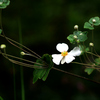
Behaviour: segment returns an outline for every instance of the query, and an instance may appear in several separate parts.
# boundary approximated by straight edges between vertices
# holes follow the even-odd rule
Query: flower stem
[[[24,85],[24,81],[23,70],[23,66],[20,66],[20,70],[21,78],[21,90],[22,96],[22,100],[25,100],[25,94]],[[19,32],[19,41],[21,45],[22,43],[22,37],[21,24],[20,19],[18,19]],[[20,57],[22,57],[21,54]],[[21,50],[20,51],[21,53]]]
[[[100,57],[100,56],[95,54],[91,52],[85,52],[92,55],[93,55],[97,57]]]
[[[14,100],[16,100],[16,86],[15,73],[15,68],[14,64],[12,64],[13,66],[13,77],[14,89]]]
[[[93,80],[89,79],[88,78],[77,75],[66,71],[53,67],[52,68],[52,69],[65,73],[69,75],[83,79],[90,81],[95,83],[100,84],[100,82],[97,82]]]

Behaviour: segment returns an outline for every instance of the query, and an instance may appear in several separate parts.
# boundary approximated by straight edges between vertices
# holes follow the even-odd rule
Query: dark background
[[[70,44],[66,37],[74,31],[73,27],[77,24],[79,25],[79,30],[83,31],[86,29],[83,29],[84,22],[88,21],[91,17],[100,16],[100,0],[81,0],[83,1],[77,0],[12,0],[10,4],[6,9],[2,10],[2,20],[3,28],[5,35],[19,42],[19,21],[20,19],[20,23],[22,32],[22,38],[23,44],[40,55],[42,56],[43,54],[47,53],[51,55],[51,54],[58,53],[55,47],[57,43],[66,43],[70,46],[70,50],[75,46],[71,44]],[[100,96],[99,94],[100,88],[100,84],[98,84],[66,74],[57,71],[52,69],[46,81],[44,83],[42,80],[38,80],[35,84],[32,84],[33,76],[33,70],[34,69],[30,68],[23,67],[24,76],[25,94],[25,100],[100,100]],[[6,100],[14,100],[14,95],[13,74],[13,67],[12,63],[11,63],[0,55],[0,96],[1,96]],[[84,71],[84,66],[77,65],[73,64],[66,64],[58,66],[53,66],[82,76],[83,76],[96,81],[100,81],[100,73],[96,71],[94,71],[89,77]],[[20,79],[21,81],[20,72],[20,66],[15,65],[16,88],[16,100],[21,100],[21,84]],[[20,50],[16,48],[7,42],[5,39],[0,37],[0,43],[6,43],[7,47],[7,53],[12,54],[10,55],[20,56]],[[99,32],[99,27],[97,27],[94,36],[95,48],[99,54],[100,47],[99,49],[99,42],[100,44],[99,37],[100,37]],[[86,44],[87,46],[91,40],[91,30],[88,34],[88,40]],[[77,57],[76,61],[79,61],[79,58]],[[33,60],[35,59],[30,59]]]

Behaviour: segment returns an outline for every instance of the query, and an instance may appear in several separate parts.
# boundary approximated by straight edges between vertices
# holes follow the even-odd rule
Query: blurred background
[[[66,39],[68,35],[73,33],[74,29],[74,25],[79,25],[79,30],[83,31],[87,31],[83,28],[84,23],[90,19],[91,17],[100,16],[100,0],[81,0],[83,1],[77,0],[11,0],[10,4],[6,9],[2,10],[2,20],[3,28],[5,35],[18,42],[20,41],[19,38],[19,29],[22,33],[22,38],[23,44],[40,55],[41,56],[46,53],[51,54],[49,55],[53,54],[58,53],[55,47],[57,43],[67,43],[70,48],[69,52],[74,46],[75,45],[70,44],[68,40]],[[33,77],[33,70],[35,69],[23,67],[24,81],[25,96],[25,100],[100,100],[100,94],[99,92],[100,88],[100,84],[98,84],[66,74],[52,69],[46,81],[39,80],[34,84],[32,83]],[[2,96],[4,100],[14,100],[14,82],[13,77],[14,75],[13,66],[10,62],[0,55],[0,96]],[[77,65],[73,64],[65,64],[63,65],[57,66],[55,65],[54,67],[65,70],[69,72],[77,74],[88,78],[100,82],[100,73],[96,71],[94,71],[89,77],[84,71],[84,66]],[[21,85],[20,66],[16,65],[15,66],[15,72],[16,94],[16,100],[22,100],[21,97]],[[10,55],[20,56],[20,50],[8,43],[4,38],[0,37],[0,44],[5,43],[6,43],[7,47],[7,53],[12,54]],[[99,33],[100,29],[97,27],[94,35],[95,43],[95,48],[100,55],[99,40],[100,35]],[[91,43],[91,30],[89,34],[88,32],[88,39],[86,43],[87,46],[90,41]],[[79,61],[79,58],[77,57],[76,61]],[[29,59],[34,61],[37,59]]]

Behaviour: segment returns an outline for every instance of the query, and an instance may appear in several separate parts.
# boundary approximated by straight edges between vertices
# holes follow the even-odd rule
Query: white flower
[[[61,64],[64,64],[65,62],[68,63],[72,62],[75,58],[75,56],[79,56],[81,53],[81,51],[79,47],[75,47],[74,49],[69,52],[67,52],[69,48],[67,44],[63,43],[58,43],[56,47],[56,49],[60,52],[62,53],[60,54],[52,54],[53,59],[52,59],[55,64],[58,65],[59,65],[61,60]]]

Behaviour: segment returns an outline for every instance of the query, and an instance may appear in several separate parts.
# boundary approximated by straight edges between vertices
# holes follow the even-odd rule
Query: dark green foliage
[[[100,25],[100,18],[98,17],[94,17],[90,19],[89,22],[91,24],[92,24],[96,26]],[[93,19],[95,19],[95,22],[93,22]]]
[[[87,32],[85,31],[86,32],[78,31],[74,31],[74,33],[73,34],[77,36],[77,39],[81,42],[83,42],[87,40]]]
[[[2,33],[2,29],[0,29],[0,35]]]
[[[4,100],[3,99],[0,95],[0,100]]]
[[[98,65],[100,65],[100,58],[96,58],[95,60],[95,64]]]
[[[89,75],[95,70],[92,68],[87,68],[86,67],[85,72],[87,72],[88,76]]]
[[[41,65],[35,64],[35,66],[39,66],[40,68],[35,68],[35,70],[33,71],[33,85],[38,79],[42,79],[44,81],[47,79],[47,77],[52,67],[53,67],[52,57],[49,54],[45,54],[41,57],[41,59],[37,59],[36,63],[42,64]],[[42,66],[41,66],[42,65]],[[43,67],[43,68],[42,68]]]
[[[84,27],[85,28],[92,30],[95,28],[88,22],[85,22]]]
[[[87,40],[87,32],[85,31],[86,32],[78,31],[74,31],[73,34],[70,35],[66,38],[71,42],[69,43],[73,43],[74,45],[75,42],[80,43],[78,42],[83,42]]]
[[[10,4],[10,0],[0,0],[0,9],[4,9],[5,8]]]
[[[89,22],[85,22],[84,27],[84,28],[92,30],[94,29],[94,26],[96,26],[100,25],[100,18],[98,17],[94,17],[90,19]],[[96,21],[93,21],[94,20]]]
[[[71,34],[66,38],[71,42],[69,43],[73,43],[74,45],[75,41],[74,36],[75,35]]]
[[[85,54],[84,53],[89,51],[89,47],[83,46],[84,45],[79,45],[79,47],[82,52],[81,54]]]

